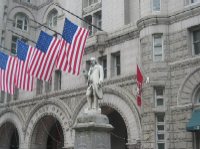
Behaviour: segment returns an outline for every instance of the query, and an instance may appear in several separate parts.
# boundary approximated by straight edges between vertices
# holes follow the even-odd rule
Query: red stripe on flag
[[[143,76],[138,65],[137,66],[137,93],[138,91],[137,96],[137,105],[141,107],[142,103],[142,97],[141,99],[142,94],[142,90]]]

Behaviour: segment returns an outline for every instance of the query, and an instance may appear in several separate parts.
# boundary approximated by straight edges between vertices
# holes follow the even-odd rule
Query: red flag
[[[143,76],[138,65],[137,66],[137,105],[141,107],[142,101],[141,97],[142,91]]]

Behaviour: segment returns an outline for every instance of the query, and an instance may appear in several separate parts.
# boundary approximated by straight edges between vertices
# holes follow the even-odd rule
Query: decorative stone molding
[[[21,5],[23,5],[30,8],[37,10],[38,10],[44,7],[45,6],[46,6],[53,2],[55,0],[47,0],[47,2],[46,2],[41,5],[37,6],[38,5],[34,5],[30,3],[29,3],[19,0],[12,0],[15,2]]]
[[[127,41],[137,38],[139,38],[139,31],[136,27],[136,26],[131,24],[129,25],[124,27],[113,33],[110,33],[106,36],[105,36],[103,44],[98,42],[98,37],[97,39],[98,34],[97,34],[94,36],[90,37],[86,43],[86,50],[85,48],[86,53],[90,53],[98,49],[98,48],[103,46],[105,48],[113,46],[124,42]]]
[[[71,118],[71,112],[68,107],[63,101],[55,99],[52,99],[48,101],[42,101],[33,108],[28,117],[25,124],[25,139],[28,144],[29,148],[30,146],[32,133],[33,133],[35,127],[39,121],[39,120],[45,116],[49,116],[49,115],[54,117],[59,121],[63,131],[64,139],[65,144],[67,141],[67,135],[66,133],[71,125],[72,125]]]
[[[23,126],[25,121],[23,116],[21,112],[16,108],[8,108],[6,109],[2,111],[1,110],[0,117],[1,117],[0,122],[0,127],[7,122],[9,122],[13,124],[16,128],[19,135],[19,147],[20,145],[20,148],[23,143],[24,135],[23,130]]]
[[[100,2],[93,4],[87,7],[83,8],[83,15],[85,15],[93,11],[95,11],[101,8],[102,7],[102,3],[100,0]]]
[[[183,11],[176,12],[172,14],[168,15],[152,15],[144,17],[137,21],[137,24],[138,30],[142,30],[144,28],[148,26],[156,25],[160,25],[162,24],[167,25],[172,24],[176,22],[178,22],[182,20],[196,16],[200,14],[200,5],[195,5],[197,6],[189,7],[185,8]]]
[[[200,75],[200,68],[198,68],[192,72],[187,76],[182,84],[179,89],[177,97],[177,105],[182,104],[186,104],[194,102],[192,101],[193,95],[194,92],[196,87],[200,84],[200,79],[199,81]]]
[[[200,66],[200,57],[198,56],[197,56],[190,58],[181,60],[179,61],[174,62],[169,64],[172,71],[173,70],[180,70],[184,68],[192,67],[196,66]]]

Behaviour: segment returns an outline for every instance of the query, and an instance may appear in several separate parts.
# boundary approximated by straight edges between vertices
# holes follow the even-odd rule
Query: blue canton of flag
[[[42,51],[42,52],[46,53],[50,45],[53,38],[53,37],[42,31],[41,32],[37,42],[36,47],[37,49]]]
[[[18,40],[17,43],[17,67],[16,78],[15,83],[16,87],[22,89],[22,90],[31,91],[33,90],[33,81],[34,81],[33,77],[28,74],[28,67],[30,62],[32,58],[33,53],[35,50],[34,48],[28,45],[23,42]]]
[[[26,59],[29,47],[28,45],[27,45],[23,42],[19,40],[17,42],[17,57],[21,60],[25,61]]]
[[[71,44],[73,40],[75,34],[77,30],[78,26],[74,24],[70,21],[67,19],[66,19],[64,27],[62,36],[63,38],[64,39],[69,43]]]
[[[17,64],[16,62],[16,58],[9,56],[1,52],[0,53],[0,90],[4,91],[11,94],[14,94],[14,90],[15,86],[14,83],[15,79],[16,69]]]
[[[5,53],[0,52],[0,68],[5,70],[7,65],[8,59],[8,55],[4,54]]]

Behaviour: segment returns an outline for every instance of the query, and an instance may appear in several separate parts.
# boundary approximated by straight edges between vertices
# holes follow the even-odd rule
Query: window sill
[[[154,113],[164,113],[166,111],[166,107],[164,106],[158,106],[160,107],[156,107],[152,109]]]

